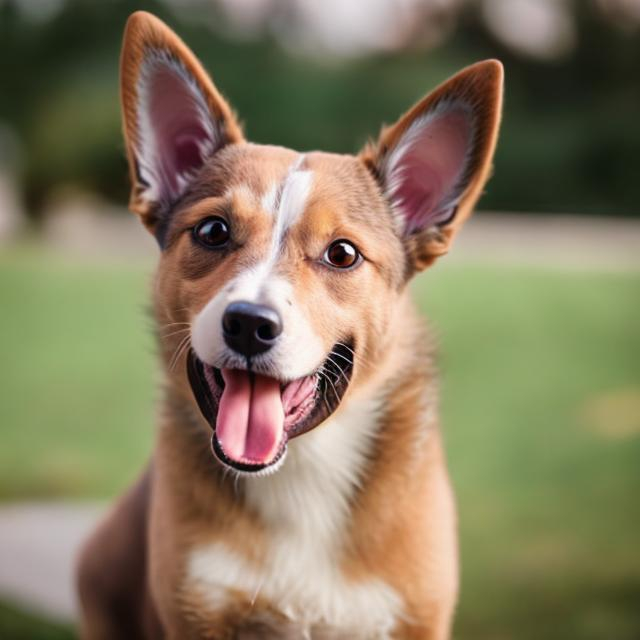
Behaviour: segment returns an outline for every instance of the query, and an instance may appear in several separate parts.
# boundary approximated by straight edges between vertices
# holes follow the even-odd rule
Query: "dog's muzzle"
[[[244,369],[219,369],[200,360],[192,349],[187,359],[188,377],[199,408],[213,430],[212,449],[217,458],[225,465],[237,471],[251,473],[275,468],[285,455],[288,441],[318,426],[337,409],[349,385],[354,366],[354,351],[353,340],[336,343],[321,366],[307,376],[286,382],[252,371],[249,365]]]

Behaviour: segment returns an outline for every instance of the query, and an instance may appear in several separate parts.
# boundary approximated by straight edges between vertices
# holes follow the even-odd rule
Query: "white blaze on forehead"
[[[267,253],[260,262],[242,271],[215,296],[194,319],[192,333],[192,345],[199,358],[210,364],[216,365],[228,357],[229,351],[224,342],[221,330],[223,312],[231,302],[239,300],[270,305],[282,316],[284,331],[278,342],[266,355],[285,379],[293,379],[306,375],[320,364],[326,355],[321,338],[314,331],[302,308],[296,302],[296,295],[291,283],[282,276],[277,274],[275,269],[288,231],[304,213],[313,184],[313,172],[301,169],[305,158],[301,154],[291,166],[282,182],[273,184],[260,198],[260,204],[265,211],[274,217],[271,241]],[[248,187],[233,188],[232,194],[247,196]],[[305,348],[301,354],[301,344]]]
[[[263,208],[274,216],[274,223],[272,249],[278,249],[288,229],[292,227],[300,218],[305,211],[313,182],[313,171],[301,169],[305,159],[305,155],[300,155],[290,168],[283,182],[279,185],[275,184],[270,186],[263,196],[261,201]]]
[[[281,193],[277,215],[277,225],[283,232],[294,224],[302,215],[305,211],[312,184],[312,171],[299,169],[304,161],[304,156],[300,156],[298,160],[293,166],[286,178]]]

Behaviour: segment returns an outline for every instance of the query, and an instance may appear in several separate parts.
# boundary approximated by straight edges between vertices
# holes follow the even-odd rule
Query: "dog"
[[[450,636],[458,588],[456,517],[437,417],[437,383],[433,344],[410,300],[408,281],[447,252],[454,236],[470,214],[489,176],[501,115],[503,72],[500,62],[491,59],[466,68],[426,96],[357,155],[297,151],[246,142],[237,118],[191,51],[164,23],[148,13],[136,12],[126,25],[121,61],[121,95],[125,138],[132,185],[130,207],[156,239],[161,252],[153,286],[153,302],[164,381],[156,444],[149,468],[102,522],[81,551],[78,570],[83,639],[188,638],[390,638],[442,640]]]

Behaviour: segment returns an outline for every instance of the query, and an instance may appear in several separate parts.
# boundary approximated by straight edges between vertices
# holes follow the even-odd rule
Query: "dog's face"
[[[486,179],[496,139],[501,97],[501,66],[492,61],[469,67],[432,93],[358,156],[300,152],[246,143],[232,113],[190,51],[166,26],[148,14],[136,13],[128,22],[122,59],[122,92],[125,132],[133,186],[131,205],[157,239],[162,251],[156,282],[155,304],[164,356],[172,379],[198,405],[213,430],[213,449],[220,462],[240,472],[274,471],[283,460],[288,441],[319,425],[339,407],[346,393],[372,375],[388,347],[394,315],[409,277],[445,252],[457,228],[469,214]]]

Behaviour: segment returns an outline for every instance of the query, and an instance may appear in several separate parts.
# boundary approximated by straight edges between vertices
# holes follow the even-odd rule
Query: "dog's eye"
[[[198,223],[193,229],[193,236],[196,241],[206,247],[213,248],[223,247],[228,241],[230,236],[229,228],[227,222],[223,219],[219,217],[209,217]]]
[[[358,263],[361,257],[359,252],[353,244],[346,240],[336,240],[327,248],[323,257],[324,261],[331,266],[338,268],[344,269],[352,267]]]

